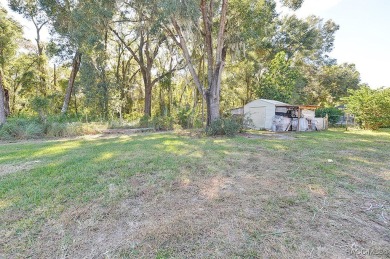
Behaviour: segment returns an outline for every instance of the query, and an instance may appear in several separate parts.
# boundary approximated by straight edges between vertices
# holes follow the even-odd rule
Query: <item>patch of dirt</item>
[[[36,161],[30,161],[21,163],[11,164],[4,164],[0,165],[0,176],[8,175],[9,174],[23,171],[27,171],[33,168],[42,161],[38,160],[34,160]]]

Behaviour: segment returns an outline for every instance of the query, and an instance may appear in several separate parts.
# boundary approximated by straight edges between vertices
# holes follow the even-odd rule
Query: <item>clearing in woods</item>
[[[351,253],[374,252],[378,258],[389,256],[390,230],[390,131],[333,131],[290,134],[286,137],[262,134],[256,136],[248,134],[232,138],[200,138],[170,133],[154,133],[47,141],[35,141],[0,145],[0,258],[45,257],[93,258],[115,257],[120,258],[165,258],[204,257],[227,258],[233,257],[254,258],[262,257],[275,258],[344,258]]]

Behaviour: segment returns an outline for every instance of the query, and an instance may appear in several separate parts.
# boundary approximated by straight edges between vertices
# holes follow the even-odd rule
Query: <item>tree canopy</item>
[[[35,26],[36,43],[27,48],[21,37],[21,27],[8,17],[5,11],[1,11],[3,33],[1,39],[2,88],[4,104],[0,104],[0,112],[7,110],[7,115],[12,116],[37,114],[39,103],[49,105],[45,112],[47,116],[61,114],[103,120],[136,120],[142,117],[171,117],[178,121],[186,120],[185,126],[202,125],[217,119],[231,108],[243,105],[256,98],[268,98],[295,104],[312,104],[330,106],[342,103],[345,97],[350,95],[350,89],[360,89],[360,75],[353,64],[338,64],[330,55],[339,26],[333,21],[314,16],[301,19],[294,15],[281,15],[276,8],[276,1],[224,0],[176,1],[172,0],[154,1],[135,0],[96,1],[9,0],[9,8],[21,14]],[[285,0],[280,3],[294,10],[302,5],[303,0]],[[43,39],[40,34],[43,25],[51,31],[49,39]],[[45,102],[36,101],[43,98]]]

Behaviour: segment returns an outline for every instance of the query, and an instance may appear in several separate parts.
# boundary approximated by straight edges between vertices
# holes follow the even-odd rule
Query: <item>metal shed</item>
[[[252,128],[257,129],[263,129],[275,131],[300,131],[321,130],[327,128],[327,120],[323,118],[315,118],[315,110],[319,107],[314,105],[292,105],[275,100],[259,99],[251,102],[240,108],[235,108],[230,111],[232,115],[236,115],[240,114],[245,116],[245,118],[250,119],[252,123]]]
[[[278,111],[282,112],[288,110],[285,108],[278,108],[278,106],[290,106],[288,104],[274,100],[262,99],[257,99],[245,105],[243,111],[245,117],[250,118],[252,121],[255,129],[266,129],[270,130],[272,128],[273,118]]]

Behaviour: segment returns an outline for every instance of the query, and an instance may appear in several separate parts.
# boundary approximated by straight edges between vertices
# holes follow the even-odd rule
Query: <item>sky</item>
[[[301,8],[295,12],[297,16],[303,18],[313,14],[326,20],[331,19],[337,23],[341,28],[336,32],[334,49],[330,56],[337,59],[339,64],[346,62],[355,64],[361,75],[362,83],[367,83],[373,88],[377,88],[383,86],[390,86],[390,0],[305,0]],[[25,29],[25,36],[31,40],[35,40],[35,32],[34,27],[20,16],[10,11],[11,15],[23,25]],[[0,5],[4,7],[8,4],[6,0],[0,0]],[[43,38],[47,37],[48,33],[47,30],[43,32]],[[284,9],[278,9],[284,13],[292,13]]]
[[[339,64],[346,62],[356,64],[357,70],[360,71],[362,83],[367,83],[373,88],[377,88],[383,86],[390,86],[390,0],[305,0],[303,5],[299,10],[295,12],[297,16],[302,18],[314,14],[326,20],[331,19],[337,23],[341,28],[336,32],[334,49],[330,56],[337,59]]]

